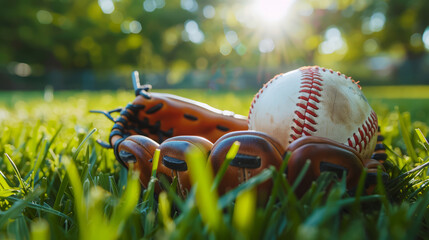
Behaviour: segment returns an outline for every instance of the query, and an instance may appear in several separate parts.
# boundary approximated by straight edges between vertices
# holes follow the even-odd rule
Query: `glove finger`
[[[163,172],[171,182],[174,177],[178,178],[178,183],[177,192],[184,198],[186,197],[191,188],[191,185],[186,156],[187,152],[192,148],[198,149],[204,156],[208,156],[209,153],[213,145],[210,141],[202,137],[196,136],[179,136],[170,138],[163,142],[160,146],[160,160],[163,167],[168,170]]]
[[[323,171],[334,172],[340,180],[345,172],[346,178],[347,189],[351,189],[356,187],[363,169],[363,164],[359,154],[353,149],[347,146],[325,138],[317,137],[311,136],[313,137],[302,137],[291,144],[288,149],[291,153],[288,164],[287,173],[287,177],[290,184],[293,184],[297,179],[307,160],[310,160],[310,166],[301,182],[299,184],[295,191],[298,197],[303,196],[305,192],[309,189],[313,181],[317,179]]]
[[[124,162],[128,168],[130,162],[134,163],[134,168],[140,172],[140,181],[143,187],[147,188],[151,177],[152,165],[152,161],[155,150],[159,147],[159,144],[152,140],[146,137],[138,135],[128,137],[119,144],[117,157],[121,158],[117,160]],[[155,191],[157,193],[161,192],[159,186],[156,186]]]
[[[380,126],[378,129],[378,132],[377,141],[372,157],[371,155],[371,159],[374,159],[382,163],[385,163],[387,156],[385,147],[383,143],[384,138],[382,134],[381,136],[380,130]]]
[[[283,160],[284,150],[282,146],[275,140],[265,133],[253,131],[240,131],[227,134],[220,138],[214,145],[209,158],[210,163],[214,172],[217,173],[220,169],[232,144],[236,141],[240,142],[240,146],[237,155],[230,163],[223,178],[218,187],[219,194],[222,195],[258,174],[271,165],[272,165],[279,169]],[[272,181],[268,180],[257,187],[258,195],[258,202],[261,203],[266,202],[272,187]]]
[[[367,168],[367,175],[365,179],[365,192],[368,194],[372,194],[374,191],[377,184],[377,180],[378,168],[380,167],[382,171],[381,174],[382,179],[383,183],[387,182],[389,178],[389,175],[387,174],[385,169],[382,163],[381,164],[378,160],[370,159],[365,159],[363,162],[365,168]]]

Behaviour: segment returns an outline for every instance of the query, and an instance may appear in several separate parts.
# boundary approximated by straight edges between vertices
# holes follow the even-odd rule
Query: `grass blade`
[[[423,145],[426,150],[427,151],[428,151],[429,145],[428,141],[427,140],[422,132],[418,127],[416,130],[415,128],[416,133]]]
[[[129,217],[133,212],[138,202],[141,190],[139,179],[139,173],[131,170],[128,179],[128,183],[123,195],[120,199],[118,205],[114,208],[113,212],[109,226],[109,229],[113,229],[113,231],[117,235],[112,237],[116,239],[121,236],[125,223]]]
[[[211,187],[213,184],[213,176],[211,170],[207,171],[207,167],[205,165],[207,157],[197,149],[193,148],[188,152],[186,156],[190,175],[192,182],[196,188],[196,199],[197,205],[202,217],[203,221],[207,224],[208,228],[214,231],[220,228],[221,222],[221,213],[218,207],[218,197],[216,191],[211,191]]]
[[[84,145],[88,140],[91,136],[93,134],[98,130],[95,128],[90,131],[92,132],[89,132],[79,145],[75,151],[73,155],[73,158],[75,161],[79,153]]]
[[[20,184],[21,188],[24,192],[25,193],[27,193],[27,189],[26,188],[20,173],[12,159],[11,159],[7,153],[5,153],[5,154],[9,161],[12,166],[16,176],[17,177]]]
[[[233,217],[233,222],[239,231],[244,235],[248,235],[251,231],[255,216],[257,193],[255,188],[249,188],[251,189],[246,189],[240,193],[237,197],[234,208]],[[246,236],[250,238],[252,236]]]
[[[269,168],[271,169],[266,169],[264,170],[259,174],[251,178],[247,181],[243,183],[236,188],[230,191],[224,195],[220,198],[218,204],[220,208],[224,208],[233,202],[242,191],[253,188],[272,177],[273,173],[276,170]]]
[[[86,239],[86,237],[84,229],[88,226],[86,216],[86,212],[85,208],[83,191],[82,184],[77,168],[73,161],[69,159],[64,159],[64,163],[66,167],[66,171],[72,188],[72,190],[74,197],[74,204],[76,211],[76,217],[81,230],[79,233],[81,239]]]
[[[417,161],[418,158],[413,146],[409,131],[409,125],[408,120],[406,123],[406,121],[401,113],[400,113],[398,107],[397,110],[396,108],[397,112],[398,115],[400,128],[407,151],[408,155],[412,158],[413,161]]]
[[[232,145],[227,154],[225,159],[216,175],[211,189],[213,190],[217,189],[222,179],[225,174],[228,167],[230,163],[235,157],[239,149],[240,145],[241,144],[237,141],[235,141]]]

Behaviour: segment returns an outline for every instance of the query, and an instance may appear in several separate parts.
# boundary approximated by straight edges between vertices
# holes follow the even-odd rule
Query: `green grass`
[[[224,196],[217,196],[211,189],[219,182],[219,177],[202,174],[191,175],[192,179],[199,182],[186,199],[180,199],[175,193],[174,188],[160,179],[168,190],[156,199],[151,188],[141,189],[135,173],[125,171],[116,161],[111,150],[101,148],[94,140],[99,139],[107,140],[112,123],[101,115],[88,113],[90,109],[108,110],[123,106],[134,99],[132,91],[105,92],[97,93],[86,92],[80,93],[72,92],[54,93],[54,99],[46,101],[42,92],[0,92],[0,239],[139,239],[143,238],[200,239],[214,238],[259,239],[285,238],[292,239],[410,239],[427,238],[429,215],[428,171],[424,164],[428,162],[428,146],[424,138],[428,133],[426,112],[429,101],[424,94],[410,94],[407,99],[398,96],[393,90],[380,94],[381,90],[376,88],[368,88],[367,96],[377,113],[388,150],[389,159],[386,166],[392,179],[385,185],[378,185],[376,195],[366,196],[358,193],[351,197],[346,191],[345,182],[336,182],[332,174],[323,174],[304,197],[297,199],[293,192],[296,185],[290,186],[281,172],[270,168]],[[225,93],[187,90],[179,90],[172,93],[205,102],[220,109],[227,109],[245,115],[254,92]],[[267,206],[258,206],[255,200],[255,186],[266,179],[274,179],[274,188]],[[205,170],[197,154],[192,154],[189,167],[200,173]],[[415,93],[424,88],[414,88]],[[417,127],[422,133],[416,132]]]

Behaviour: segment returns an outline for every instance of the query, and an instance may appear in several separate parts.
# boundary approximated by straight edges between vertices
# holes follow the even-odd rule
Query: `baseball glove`
[[[157,177],[165,176],[170,182],[176,177],[178,181],[177,193],[185,198],[191,187],[185,154],[192,147],[196,147],[204,154],[208,156],[208,162],[215,173],[219,170],[231,145],[237,140],[241,143],[237,156],[231,162],[224,177],[219,185],[218,192],[223,194],[256,175],[266,168],[271,165],[279,169],[287,152],[291,152],[286,174],[289,182],[293,184],[306,161],[310,158],[310,167],[296,191],[298,196],[302,196],[322,171],[330,171],[336,173],[339,178],[346,176],[348,190],[356,187],[361,173],[364,168],[368,169],[368,175],[374,176],[367,178],[366,186],[367,193],[371,193],[375,185],[375,175],[378,167],[383,168],[382,163],[386,158],[381,135],[377,147],[372,159],[362,159],[358,153],[352,148],[322,137],[302,137],[294,142],[286,149],[268,134],[256,131],[248,131],[247,118],[228,111],[221,111],[199,102],[169,94],[150,92],[151,85],[140,85],[137,71],[132,74],[136,99],[124,108],[116,109],[108,112],[102,111],[91,111],[102,113],[114,122],[108,143],[99,142],[102,146],[113,148],[116,159],[127,169],[132,162],[134,167],[140,171],[140,180],[143,187],[147,188],[151,177],[152,159],[156,149],[160,149],[160,160],[157,172]],[[269,195],[272,184],[271,179],[258,186],[258,197],[264,201]],[[158,183],[155,188],[156,194],[163,190]],[[115,119],[111,114],[118,111],[121,115]]]

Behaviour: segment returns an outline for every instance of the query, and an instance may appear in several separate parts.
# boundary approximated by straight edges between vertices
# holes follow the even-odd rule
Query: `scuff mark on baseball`
[[[316,66],[303,67],[293,71],[278,75],[265,84],[255,96],[250,107],[248,118],[249,129],[265,132],[275,138],[286,148],[293,141],[303,136],[316,136],[325,137],[352,147],[360,153],[364,159],[370,158],[376,143],[376,134],[378,126],[377,117],[361,90],[357,82],[341,73],[328,69]]]

